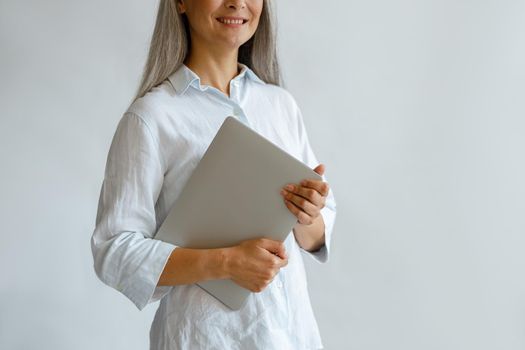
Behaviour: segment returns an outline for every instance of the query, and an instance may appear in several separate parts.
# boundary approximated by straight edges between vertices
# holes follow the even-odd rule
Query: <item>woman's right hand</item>
[[[265,238],[258,238],[256,239],[246,240],[235,246],[227,248],[227,260],[226,267],[228,276],[237,284],[253,292],[260,292],[265,289],[267,285],[271,283],[276,274],[279,272],[280,268],[286,266],[288,262],[288,258],[286,254],[284,243],[282,242]]]

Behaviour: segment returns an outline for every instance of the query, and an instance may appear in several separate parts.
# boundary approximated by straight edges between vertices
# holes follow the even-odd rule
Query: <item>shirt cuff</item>
[[[154,246],[149,255],[144,259],[148,260],[143,262],[136,272],[130,275],[125,286],[119,286],[118,290],[131,300],[140,311],[147,305],[161,299],[170,292],[172,286],[157,286],[158,282],[167,262],[169,257],[176,246],[172,244],[158,240],[148,238]]]

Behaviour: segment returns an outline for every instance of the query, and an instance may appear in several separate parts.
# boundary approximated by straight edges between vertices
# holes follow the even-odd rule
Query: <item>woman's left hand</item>
[[[318,180],[309,179],[305,179],[299,184],[287,184],[280,193],[283,197],[285,204],[288,208],[298,219],[298,224],[308,225],[312,224],[316,218],[320,215],[320,211],[325,205],[326,198],[329,191],[329,183]],[[324,174],[325,168],[324,164],[320,164],[313,170],[320,175]]]

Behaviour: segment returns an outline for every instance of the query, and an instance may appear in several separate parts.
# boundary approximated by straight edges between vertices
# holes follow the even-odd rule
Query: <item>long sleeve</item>
[[[325,202],[325,207],[321,209],[321,214],[323,218],[325,226],[325,244],[318,250],[314,252],[310,252],[302,248],[301,251],[310,256],[316,261],[320,263],[325,263],[329,261],[331,239],[336,216],[336,201],[331,186]],[[319,163],[311,147],[300,108],[297,105],[292,99],[295,112],[299,147],[302,160],[306,164],[312,169],[319,165]],[[325,175],[323,175],[323,181],[330,183]]]
[[[153,238],[156,228],[156,219],[155,204],[161,190],[164,176],[163,165],[159,155],[158,143],[145,122],[140,116],[129,112],[124,114],[118,125],[109,150],[98,206],[95,229],[91,238],[91,246],[96,274],[103,283],[121,292],[141,310],[148,304],[160,299],[170,291],[171,286],[156,286],[170,254],[177,246]]]

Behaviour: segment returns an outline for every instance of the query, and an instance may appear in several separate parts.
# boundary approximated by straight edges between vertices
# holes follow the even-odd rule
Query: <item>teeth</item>
[[[226,24],[242,24],[243,22],[243,20],[231,20],[227,19],[219,18],[219,21]]]

